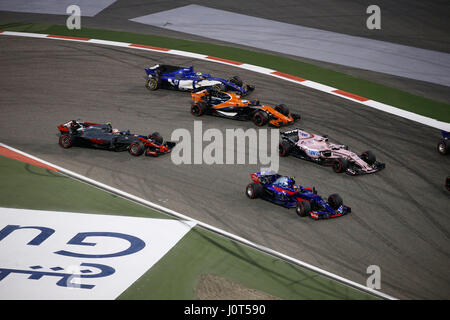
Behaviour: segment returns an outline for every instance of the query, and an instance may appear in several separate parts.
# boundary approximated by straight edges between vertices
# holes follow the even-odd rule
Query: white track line
[[[337,275],[281,253],[266,247],[262,246],[243,238],[213,226],[191,218],[183,214],[138,197],[126,192],[120,190],[79,174],[51,163],[0,142],[0,146],[1,146],[17,153],[54,168],[60,172],[76,179],[94,186],[127,199],[178,218],[184,220],[194,222],[198,225],[206,229],[221,235],[232,240],[237,241],[265,253],[272,255],[281,259],[295,264],[315,272],[339,282],[359,290],[373,295],[383,299],[394,300],[398,300],[391,296],[367,287]]]
[[[44,34],[6,31],[0,31],[0,35],[5,35],[27,37],[52,39],[90,43],[131,48],[143,50],[170,54],[203,60],[210,61],[244,69],[274,77],[315,89],[326,93],[341,97],[360,104],[426,125],[441,130],[450,131],[450,123],[423,116],[392,106],[339,90],[335,88],[318,83],[310,80],[304,79],[279,72],[266,68],[220,58],[200,54],[177,50],[147,46],[121,42],[95,39],[59,36]]]

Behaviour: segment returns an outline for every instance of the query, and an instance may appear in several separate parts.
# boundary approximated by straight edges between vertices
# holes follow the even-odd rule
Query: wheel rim
[[[147,82],[147,86],[146,87],[150,90],[154,90],[156,87],[156,83],[153,79],[149,79]]]
[[[446,150],[444,143],[440,143],[438,146],[438,151],[443,154],[447,151]]]
[[[195,116],[199,116],[200,114],[200,110],[198,106],[193,106],[192,111],[192,112]]]
[[[336,161],[338,162],[335,162],[334,166],[334,170],[337,172],[340,172],[341,170],[341,165],[340,161]]]
[[[139,150],[139,147],[135,144],[131,146],[131,150],[132,154],[137,154]]]
[[[248,187],[247,190],[247,194],[251,199],[253,196],[253,189],[250,187]]]
[[[262,124],[262,116],[260,114],[256,114],[255,117],[255,123],[257,126],[261,126]]]
[[[70,144],[69,139],[68,137],[63,137],[62,140],[62,144],[64,148],[67,148],[69,145]]]

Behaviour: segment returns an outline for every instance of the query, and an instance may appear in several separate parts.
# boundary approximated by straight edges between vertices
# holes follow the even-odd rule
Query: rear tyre
[[[65,135],[61,135],[59,139],[59,145],[64,148],[66,149],[72,147],[73,144],[72,139],[69,135],[63,134]]]
[[[246,189],[246,195],[251,199],[253,199],[258,198],[262,196],[264,190],[262,185],[258,183],[249,183]]]
[[[196,103],[191,106],[191,112],[193,115],[198,117],[204,115],[206,111],[206,104],[202,102],[198,102],[200,103]]]
[[[161,144],[163,143],[163,137],[158,133],[160,132],[156,132],[152,133],[149,137],[150,138],[156,142],[156,143]]]
[[[367,151],[363,153],[362,153],[360,157],[367,163],[370,165],[372,165],[376,162],[376,158],[372,151]]]
[[[339,159],[336,159],[333,165],[333,170],[337,173],[341,173],[346,171],[348,167],[348,162],[347,160],[342,158],[337,158]]]
[[[290,154],[291,146],[288,142],[284,141],[282,141],[279,145],[279,156],[282,157],[286,157]]]
[[[289,115],[289,109],[286,105],[282,104],[276,105],[274,109],[278,112],[279,112],[284,115],[287,116]]]
[[[140,141],[136,141],[138,142],[133,142],[128,148],[129,153],[134,156],[139,156],[143,154],[145,149],[144,144]]]
[[[158,89],[158,82],[157,80],[153,78],[149,78],[148,80],[147,78],[146,84],[145,86],[148,90],[153,91]]]
[[[253,116],[252,119],[253,123],[258,126],[262,126],[268,123],[269,118],[267,114],[267,113],[260,111],[256,111]]]
[[[301,217],[304,217],[310,214],[311,210],[311,204],[308,202],[310,201],[301,201],[297,203],[296,210],[297,215]]]
[[[441,155],[447,155],[450,151],[450,141],[448,140],[442,140],[438,143],[437,150]]]
[[[333,194],[328,197],[328,204],[335,210],[339,208],[343,203],[343,201],[339,194]]]

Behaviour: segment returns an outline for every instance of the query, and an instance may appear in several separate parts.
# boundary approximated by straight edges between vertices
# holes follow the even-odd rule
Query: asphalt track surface
[[[47,39],[34,39],[6,36],[0,38],[0,111],[0,138],[2,142],[61,166],[212,225],[365,285],[368,265],[378,265],[381,269],[382,291],[395,297],[413,299],[425,298],[448,299],[450,291],[450,217],[450,196],[444,187],[444,179],[450,172],[450,158],[441,156],[435,151],[440,135],[438,130],[366,107],[347,100],[290,83],[282,80],[216,63],[130,49]],[[284,103],[304,117],[298,125],[306,130],[330,136],[330,140],[345,144],[357,152],[372,150],[388,168],[376,174],[357,177],[334,173],[331,168],[323,167],[293,158],[280,159],[280,173],[296,176],[298,184],[316,187],[321,195],[338,192],[354,212],[344,217],[320,221],[298,217],[295,212],[261,200],[249,200],[244,193],[250,174],[258,170],[260,165],[173,165],[170,155],[157,158],[133,157],[126,152],[121,153],[81,148],[62,149],[58,144],[57,125],[71,119],[100,122],[111,121],[114,127],[144,134],[158,131],[167,139],[176,128],[185,128],[192,132],[194,117],[189,113],[190,94],[165,90],[150,92],[144,88],[144,67],[163,62],[169,64],[192,65],[197,69],[225,77],[237,75],[258,89],[250,96],[268,104]],[[219,128],[224,133],[226,128],[254,128],[252,123],[205,116],[203,120],[203,132],[209,128]]]
[[[368,30],[365,23],[369,15],[366,12],[367,7],[374,3],[368,0],[250,0],[246,1],[236,0],[175,0],[169,1],[119,0],[93,17],[82,17],[82,27],[95,28],[149,34],[204,42],[236,47],[283,56],[379,83],[421,96],[447,103],[450,98],[449,87],[416,80],[334,64],[307,58],[298,57],[212,39],[137,23],[129,20],[140,16],[172,9],[192,4],[196,4],[228,11],[292,24],[378,40],[450,53],[450,43],[448,35],[450,31],[450,22],[448,18],[449,6],[448,1],[442,0],[425,1],[421,0],[378,0],[376,4],[381,8],[382,18],[382,28],[378,30]],[[65,25],[68,15],[41,14],[0,11],[0,22],[28,22]]]

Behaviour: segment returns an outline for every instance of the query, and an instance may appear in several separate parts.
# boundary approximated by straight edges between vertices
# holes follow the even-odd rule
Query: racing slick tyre
[[[163,143],[163,137],[158,133],[160,132],[155,132],[148,136],[148,137],[155,141],[156,143],[161,144]]]
[[[348,167],[348,162],[347,160],[342,158],[337,158],[333,164],[333,170],[337,173],[341,173],[346,171]]]
[[[262,111],[257,111],[253,114],[252,118],[252,122],[253,121],[255,125],[260,126],[266,125],[269,119],[268,114]]]
[[[134,156],[139,156],[143,154],[145,150],[144,144],[140,141],[136,141],[131,144],[130,145],[128,148],[129,153]]]
[[[279,112],[284,115],[287,116],[289,115],[289,108],[287,106],[283,104],[280,104],[274,107],[274,109],[278,112]]]
[[[301,201],[297,203],[296,210],[297,215],[301,217],[304,217],[310,214],[311,210],[311,204],[308,202],[310,201]]]
[[[61,135],[59,139],[59,145],[64,148],[68,148],[72,147],[73,144],[72,139],[69,135],[63,134],[65,135]]]
[[[333,194],[328,197],[328,204],[335,210],[339,208],[343,203],[343,201],[339,194]]]
[[[159,86],[158,87],[158,82],[157,80],[153,78],[149,78],[146,82],[146,83],[145,87],[149,90],[152,91],[157,90]]]
[[[254,199],[262,196],[264,190],[262,185],[258,183],[249,183],[246,189],[246,194],[250,199]]]
[[[286,157],[290,154],[291,146],[288,142],[284,141],[282,141],[279,145],[279,156],[282,157]]]
[[[376,162],[376,158],[372,151],[366,151],[365,152],[361,154],[360,158],[364,160],[364,161],[370,165],[372,165]]]
[[[233,76],[232,78],[228,80],[230,82],[240,87],[244,86],[243,85],[243,82],[239,76]]]
[[[207,108],[205,103],[201,102],[197,103],[196,103],[191,106],[191,112],[193,115],[198,117],[203,115],[204,114],[205,114]]]
[[[450,151],[450,141],[448,140],[441,140],[438,144],[437,148],[438,152],[442,155],[447,155]]]

